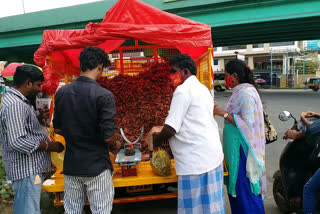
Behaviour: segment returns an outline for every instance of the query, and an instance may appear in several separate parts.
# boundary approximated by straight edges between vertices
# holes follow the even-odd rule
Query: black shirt
[[[53,123],[55,129],[61,129],[66,141],[66,150],[64,160],[64,174],[75,176],[96,176],[108,169],[113,169],[110,159],[108,145],[103,141],[113,135],[115,130],[115,122],[113,118],[116,112],[115,100],[113,94],[108,90],[102,87],[94,80],[86,77],[80,76],[77,80],[70,84],[63,87],[56,93],[55,100],[55,113]]]

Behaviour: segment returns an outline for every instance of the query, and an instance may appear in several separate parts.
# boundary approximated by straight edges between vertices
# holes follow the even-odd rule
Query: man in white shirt
[[[176,173],[179,177],[178,182],[178,214],[192,213],[196,214],[225,213],[223,181],[223,160],[224,156],[219,136],[218,127],[213,115],[214,109],[214,101],[209,91],[196,77],[197,71],[195,63],[190,56],[183,54],[170,60],[171,72],[170,78],[175,89],[172,100],[168,117],[166,119],[165,124],[159,135],[153,141],[155,147],[159,146],[164,141],[169,139],[170,146],[174,156]]]

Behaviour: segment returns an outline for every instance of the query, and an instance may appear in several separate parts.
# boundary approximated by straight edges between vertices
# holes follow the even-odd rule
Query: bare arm
[[[314,117],[316,117],[320,118],[320,113],[312,112]]]
[[[301,115],[301,119],[304,123],[304,124],[308,126],[311,125],[311,122],[305,118],[308,117],[316,116],[312,113],[314,112],[302,112]]]
[[[215,102],[214,111],[214,115],[215,115],[219,116],[224,117],[225,114],[228,113],[228,115],[225,119],[234,125],[236,125],[232,114],[230,114],[227,112]]]
[[[169,139],[176,134],[176,133],[175,129],[168,125],[166,123],[163,128],[159,134],[154,140],[153,145],[155,146],[159,146],[165,141]]]
[[[305,135],[302,131],[298,132],[295,130],[291,130],[293,129],[289,130],[285,133],[285,134],[283,138],[283,139],[287,140],[288,139],[292,139],[294,140],[304,137]]]
[[[59,153],[63,151],[65,149],[63,144],[57,141],[58,142],[40,142],[38,149],[38,150],[42,151],[55,152]]]

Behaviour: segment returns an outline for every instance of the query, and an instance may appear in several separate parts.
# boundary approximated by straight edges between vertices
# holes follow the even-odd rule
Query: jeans
[[[39,174],[36,180],[36,175],[32,175],[30,176],[13,182],[12,186],[15,193],[14,202],[13,209],[14,207],[14,214],[41,214],[40,209],[40,200],[42,181],[42,176],[40,175]]]
[[[317,197],[319,195],[320,189],[320,169],[318,169],[311,179],[310,179],[304,187],[303,194],[303,213],[306,214],[313,214],[315,213]]]
[[[307,127],[305,133],[310,137],[320,136],[320,120],[317,120]]]

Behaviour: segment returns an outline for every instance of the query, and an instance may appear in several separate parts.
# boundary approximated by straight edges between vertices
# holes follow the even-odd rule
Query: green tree
[[[319,68],[320,62],[318,58],[318,53],[316,52],[312,53],[307,53],[305,56],[305,73],[308,74],[316,74]],[[301,59],[296,60],[295,65],[295,70],[298,71],[299,69],[299,73],[302,71],[303,67],[303,58],[299,58]]]
[[[11,184],[6,180],[4,167],[3,164],[1,157],[0,155],[0,201],[2,202],[7,201],[11,201],[13,199],[14,195]]]

